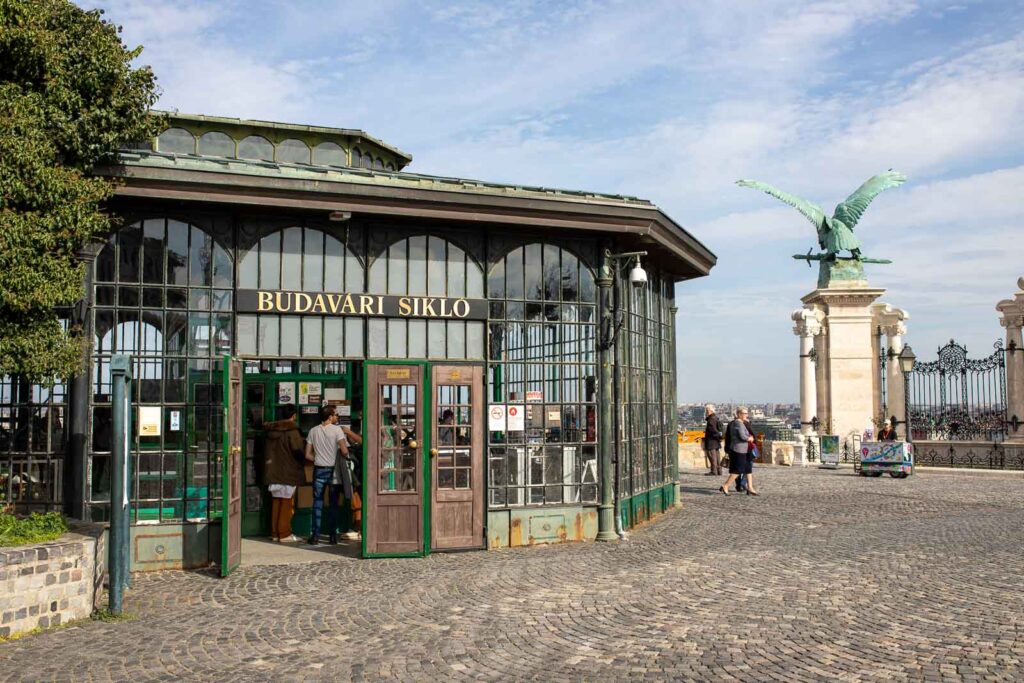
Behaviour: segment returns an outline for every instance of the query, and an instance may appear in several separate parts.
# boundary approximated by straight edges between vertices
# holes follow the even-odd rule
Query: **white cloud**
[[[955,10],[940,3],[854,0],[681,3],[670,0],[630,2],[402,2],[295,4],[145,0],[104,2],[114,20],[125,25],[126,42],[142,42],[166,92],[161,104],[187,111],[361,127],[415,154],[417,171],[639,195],[655,201],[721,255],[712,277],[680,287],[682,398],[796,398],[795,343],[787,316],[814,283],[814,272],[789,257],[813,244],[812,228],[798,213],[770,198],[732,184],[739,177],[756,177],[815,201],[829,211],[865,178],[891,166],[910,174],[908,185],[878,197],[857,227],[869,255],[893,257],[894,265],[869,267],[872,281],[888,288],[887,301],[910,310],[915,347],[926,351],[952,334],[972,336],[972,349],[996,334],[993,304],[1011,293],[1024,256],[1018,235],[1024,219],[1024,29],[1018,13],[1006,12],[1004,24],[974,28],[984,4]],[[753,368],[731,371],[725,358],[759,357]],[[751,331],[736,332],[736,310]]]

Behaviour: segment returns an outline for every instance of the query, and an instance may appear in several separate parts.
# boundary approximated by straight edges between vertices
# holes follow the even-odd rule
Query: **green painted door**
[[[223,398],[223,468],[222,472],[223,512],[221,522],[221,576],[228,576],[241,562],[242,480],[242,370],[240,361],[225,355],[223,362],[224,393]]]

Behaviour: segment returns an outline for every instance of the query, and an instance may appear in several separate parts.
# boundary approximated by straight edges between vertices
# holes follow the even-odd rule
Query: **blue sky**
[[[798,213],[764,195],[732,185],[740,177],[761,179],[813,200],[829,211],[871,174],[893,167],[909,175],[908,184],[878,197],[857,227],[868,256],[893,258],[894,265],[868,267],[871,284],[889,289],[882,300],[910,312],[908,341],[924,359],[953,336],[975,355],[986,355],[1001,331],[994,305],[1013,294],[1024,264],[1024,10],[1019,2],[778,1],[738,2],[401,2],[286,2],[166,0],[114,0],[81,4],[104,7],[129,44],[146,46],[140,61],[154,66],[163,94],[158,106],[189,112],[361,128],[413,154],[416,172],[639,195],[652,200],[709,246],[720,258],[711,277],[679,285],[679,400],[796,401],[798,349],[789,316],[815,284],[815,271],[789,257],[813,246],[813,228]]]

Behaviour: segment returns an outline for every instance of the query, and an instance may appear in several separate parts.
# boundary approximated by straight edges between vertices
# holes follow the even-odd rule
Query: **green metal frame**
[[[429,494],[431,481],[430,462],[430,422],[427,418],[430,412],[430,393],[432,362],[419,360],[382,360],[365,360],[364,368],[372,365],[411,366],[420,366],[423,371],[421,390],[425,409],[421,412],[418,425],[423,435],[421,439],[421,466],[423,471],[421,497],[423,524],[423,546],[420,551],[408,553],[367,553],[366,541],[369,512],[366,508],[368,485],[368,467],[365,459],[362,472],[363,480],[363,506],[361,537],[361,554],[363,558],[388,558],[423,557],[430,554],[431,540],[430,532],[431,526],[431,508]],[[363,401],[365,406],[367,399],[366,377],[368,373],[364,371]],[[367,416],[364,411],[363,419],[364,429],[364,444],[367,422]],[[363,454],[364,459],[369,457],[368,451],[364,447]]]
[[[230,525],[227,518],[228,514],[231,488],[230,481],[231,446],[230,429],[230,415],[232,410],[231,393],[231,365],[233,358],[229,355],[223,355],[222,362],[223,402],[222,400],[223,420],[222,428],[223,434],[222,470],[221,474],[222,492],[221,537],[221,555],[220,572],[222,577],[228,576],[239,565],[229,566],[228,562]],[[242,510],[240,506],[239,513],[239,533],[241,530],[241,518]]]
[[[632,528],[643,522],[649,521],[657,515],[669,510],[675,503],[675,483],[666,483],[631,496],[620,499],[620,518],[623,528]]]

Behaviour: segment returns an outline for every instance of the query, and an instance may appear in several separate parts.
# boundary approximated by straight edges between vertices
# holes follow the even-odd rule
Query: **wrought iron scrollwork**
[[[1005,351],[1002,340],[995,341],[993,353],[985,358],[973,359],[968,357],[966,347],[953,341],[939,349],[936,361],[918,362],[908,377],[908,399],[910,418],[915,440],[1001,440],[1005,437],[1007,425],[1006,406]]]

